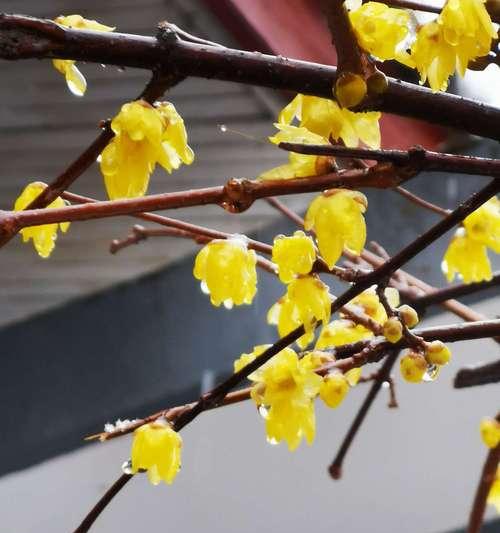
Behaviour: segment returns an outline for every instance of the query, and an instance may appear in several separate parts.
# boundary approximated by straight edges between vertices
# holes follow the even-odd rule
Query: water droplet
[[[125,72],[126,68],[122,66],[118,66],[120,67],[117,67],[117,71],[120,72]]]
[[[201,291],[205,294],[210,294],[210,293],[209,289],[205,281],[201,281],[200,285],[201,289]]]
[[[101,154],[96,158],[96,162],[100,164],[102,160],[102,156]]]
[[[223,301],[223,304],[226,309],[231,310],[233,307],[233,300],[231,299],[227,299]]]
[[[272,438],[267,437],[266,439],[269,444],[274,446],[279,444],[277,440],[271,437]]]
[[[105,68],[108,66],[102,63],[100,65],[101,68]]]
[[[384,381],[382,384],[382,386],[384,389],[388,389],[390,387],[390,383],[388,381]]]
[[[223,124],[219,125],[219,128],[222,133],[226,133],[227,131],[227,126]]]
[[[258,407],[258,411],[261,416],[263,419],[267,419],[269,415],[269,409],[267,406],[261,405]]]
[[[129,459],[122,464],[121,469],[124,474],[132,475],[132,464],[130,459]]]
[[[440,369],[438,365],[428,365],[425,373],[423,377],[423,381],[430,382],[435,381],[440,371]]]

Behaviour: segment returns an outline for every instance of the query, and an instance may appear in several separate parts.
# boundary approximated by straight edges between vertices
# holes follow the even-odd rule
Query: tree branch
[[[29,58],[50,58],[69,59],[153,70],[158,68],[165,72],[174,72],[180,75],[218,79],[308,94],[326,98],[332,98],[331,90],[336,78],[336,69],[332,67],[285,58],[221,47],[211,46],[181,40],[171,28],[160,33],[160,38],[148,37],[110,32],[97,32],[64,28],[50,21],[18,15],[0,15],[0,58],[13,60]],[[369,108],[419,119],[450,127],[462,129],[472,134],[499,140],[500,109],[482,103],[445,93],[434,93],[426,88],[388,78],[388,89],[375,99],[370,99]]]
[[[483,385],[495,383],[500,383],[500,360],[498,360],[493,362],[472,367],[461,368],[457,373],[454,380],[454,388],[463,388]]]

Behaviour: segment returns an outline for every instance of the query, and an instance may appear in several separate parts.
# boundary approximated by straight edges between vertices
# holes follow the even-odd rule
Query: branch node
[[[227,211],[231,213],[240,213],[246,211],[252,204],[254,200],[253,195],[253,183],[247,179],[232,178],[224,185],[224,194],[226,199],[219,204]]]

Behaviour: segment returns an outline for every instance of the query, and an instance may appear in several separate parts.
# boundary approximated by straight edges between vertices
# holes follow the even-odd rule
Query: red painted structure
[[[243,48],[326,64],[336,64],[336,56],[327,26],[316,1],[310,0],[204,0],[205,2],[237,40]],[[445,140],[446,132],[441,128],[418,121],[385,114],[381,121],[383,146],[404,149],[416,144],[429,148],[435,148]]]

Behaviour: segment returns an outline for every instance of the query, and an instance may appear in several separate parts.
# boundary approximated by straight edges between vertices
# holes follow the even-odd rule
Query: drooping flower
[[[327,173],[332,170],[333,158],[322,156],[309,155],[290,152],[288,163],[269,170],[259,175],[259,179],[267,180],[276,179],[288,179],[318,175]],[[277,123],[275,125],[280,131],[268,139],[274,144],[278,144],[282,142],[288,142],[302,144],[327,145],[331,143],[327,139],[308,130],[306,128]]]
[[[312,238],[308,236],[302,231],[299,230],[289,237],[281,235],[277,236],[274,240],[272,255],[272,260],[278,267],[278,273],[280,280],[284,283],[289,283],[299,275],[304,275],[310,272],[316,259],[316,252]]]
[[[131,470],[134,475],[140,470],[147,470],[148,479],[152,484],[157,485],[163,480],[166,484],[171,484],[180,469],[181,461],[182,437],[172,429],[166,420],[159,419],[151,423],[141,426],[135,430],[132,446],[131,455]]]
[[[418,383],[422,381],[427,370],[428,365],[426,359],[422,354],[410,350],[400,359],[400,371],[402,376],[407,382],[414,383]]]
[[[379,121],[381,114],[377,112],[361,112],[357,113],[341,107],[333,100],[299,94],[279,113],[278,122],[284,125],[291,124],[295,118],[299,120],[299,126],[326,139],[332,138],[337,141],[342,140],[347,147],[357,147],[361,141],[370,148],[380,148],[380,136]]]
[[[486,246],[482,243],[469,237],[464,228],[459,228],[452,239],[445,253],[441,266],[444,274],[449,282],[453,281],[456,275],[459,275],[465,283],[477,282],[492,279],[492,274],[491,265],[488,256]]]
[[[497,469],[496,475],[494,480],[489,491],[487,499],[487,503],[494,506],[499,514],[500,512],[500,465]]]
[[[401,9],[392,8],[382,3],[370,1],[362,4],[359,8],[349,12],[349,18],[356,35],[359,45],[365,50],[380,60],[387,60],[398,59],[404,52],[404,42],[409,33],[410,23],[410,16],[408,11]]]
[[[225,240],[213,240],[202,248],[196,257],[193,273],[195,278],[202,282],[202,290],[210,295],[211,303],[215,306],[219,306],[223,303],[229,309],[234,305],[251,304],[257,291],[256,256],[254,251],[248,249],[245,238],[241,236],[236,236]]]
[[[249,377],[255,384],[251,392],[252,398],[258,406],[262,406],[265,419],[267,438],[270,442],[275,443],[286,441],[290,450],[295,450],[303,437],[311,445],[315,435],[315,424],[314,399],[318,393],[323,379],[316,374],[311,363],[312,359],[306,357],[300,360],[294,350],[285,348]]]
[[[319,321],[326,325],[330,319],[331,297],[327,286],[316,275],[310,275],[295,279],[288,285],[286,294],[268,310],[267,320],[269,324],[277,325],[280,336],[284,336],[301,325],[304,325],[305,333],[296,343],[303,349],[314,339],[314,325]]]
[[[482,418],[480,425],[480,431],[481,437],[483,442],[487,447],[492,449],[497,447],[500,443],[500,422],[492,418]]]
[[[43,258],[48,258],[54,249],[58,228],[64,233],[69,229],[70,222],[61,222],[23,228],[20,232],[24,243],[32,239],[33,244],[38,254]],[[14,210],[19,211],[24,209],[48,186],[44,183],[40,182],[34,182],[27,185],[15,202]],[[65,207],[66,203],[62,198],[58,197],[46,207],[48,209]]]
[[[468,237],[486,246],[491,249],[496,253],[500,253],[500,201],[497,197],[493,197],[464,219],[463,223]]]
[[[366,239],[366,226],[363,214],[367,206],[367,199],[361,192],[343,189],[333,189],[316,197],[310,205],[306,214],[304,226],[306,230],[315,230],[319,250],[329,268],[333,268],[345,248],[358,256],[364,246]]]
[[[420,74],[422,84],[427,80],[433,91],[447,90],[449,77],[457,70],[463,77],[470,61],[489,54],[492,39],[496,38],[497,34],[490,17],[484,6],[485,0],[448,0],[438,18],[422,26],[417,33],[417,37],[411,48],[411,58]]]
[[[342,372],[333,372],[324,377],[319,392],[319,396],[328,407],[333,408],[337,408],[344,400],[349,390],[349,383],[347,378]]]
[[[70,91],[77,96],[83,96],[86,91],[87,85],[85,78],[77,68],[74,60],[63,60],[57,59],[53,61],[53,66],[61,73],[65,76],[67,85]],[[74,29],[83,29],[108,32],[112,31],[116,28],[101,24],[94,20],[89,20],[75,14],[76,15],[62,16],[58,17],[53,21],[63,26]]]
[[[193,152],[187,144],[187,137],[184,122],[171,103],[163,103],[153,106],[142,100],[138,100],[123,105],[120,111],[110,123],[115,136],[102,152],[100,165],[110,199],[141,197],[147,192],[150,176],[157,163],[170,173],[183,163],[191,164],[194,158]]]

